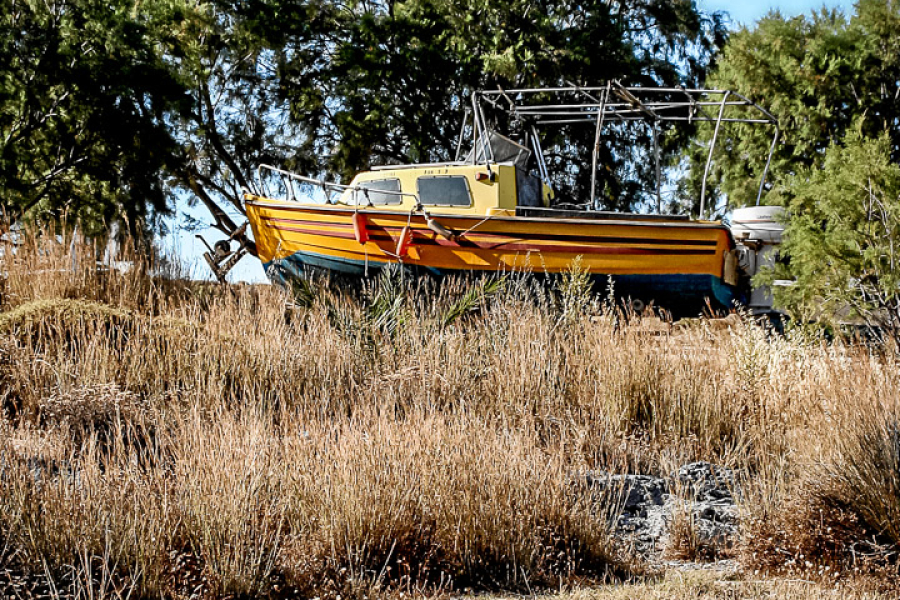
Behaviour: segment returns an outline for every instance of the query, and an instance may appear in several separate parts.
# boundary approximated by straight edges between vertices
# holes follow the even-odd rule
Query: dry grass
[[[582,589],[576,591],[546,596],[547,600],[773,600],[885,600],[896,598],[895,593],[881,589],[881,585],[876,581],[854,580],[850,585],[800,579],[762,579],[738,577],[708,571],[670,572],[662,579],[648,582]]]
[[[900,504],[896,418],[900,373],[890,354],[803,337],[799,331],[782,338],[737,318],[724,330],[701,322],[675,330],[604,312],[576,272],[553,289],[519,277],[500,282],[456,282],[440,287],[385,277],[356,295],[324,283],[305,286],[292,297],[278,288],[195,284],[161,276],[160,267],[138,258],[126,274],[99,268],[91,246],[30,232],[15,251],[4,249],[0,309],[0,558],[67,593],[96,597],[249,597],[323,594],[361,597],[387,590],[417,593],[477,589],[525,590],[639,577],[647,568],[618,548],[610,533],[617,497],[585,493],[578,483],[586,469],[663,474],[685,461],[706,460],[737,469],[742,477],[742,560],[749,566],[823,573],[858,568],[860,551],[868,555],[868,569],[891,569]]]

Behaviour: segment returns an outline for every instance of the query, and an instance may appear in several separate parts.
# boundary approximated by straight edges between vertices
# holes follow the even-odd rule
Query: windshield
[[[475,163],[484,163],[486,145],[489,154],[488,159],[494,163],[513,163],[516,167],[525,170],[532,153],[528,148],[492,130],[488,130],[486,140],[483,134],[474,148],[466,158],[466,162]]]

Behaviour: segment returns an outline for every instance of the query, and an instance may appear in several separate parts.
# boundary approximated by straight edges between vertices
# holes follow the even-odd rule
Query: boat
[[[773,151],[779,131],[774,117],[747,98],[726,90],[626,87],[615,81],[602,86],[477,91],[464,121],[456,160],[440,163],[379,166],[358,174],[348,185],[335,184],[262,164],[257,174],[259,192],[245,192],[245,207],[257,254],[271,280],[281,282],[323,271],[364,278],[397,263],[413,273],[436,275],[523,272],[553,276],[571,269],[576,260],[603,287],[612,281],[614,292],[638,310],[650,304],[681,314],[696,314],[705,309],[728,310],[748,298],[747,245],[739,245],[727,224],[706,219],[706,179],[720,127],[732,123],[774,125]],[[715,127],[704,177],[699,220],[685,215],[609,212],[598,206],[594,181],[598,166],[598,143],[591,157],[592,179],[591,198],[562,206],[554,191],[541,144],[541,128],[582,122],[595,128],[597,143],[603,126],[613,121],[657,124],[676,121],[711,122]],[[499,132],[496,124],[516,119],[527,124],[517,140]],[[461,156],[465,131],[471,130],[471,151]],[[266,182],[279,181],[279,194],[268,193]],[[658,143],[653,151],[659,173]],[[505,113],[506,121],[488,113]],[[657,185],[657,209],[662,206]]]

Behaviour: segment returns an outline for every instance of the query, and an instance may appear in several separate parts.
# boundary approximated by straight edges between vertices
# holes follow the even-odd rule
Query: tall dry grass
[[[617,314],[593,295],[577,269],[555,286],[516,276],[500,281],[412,282],[397,273],[379,278],[357,293],[320,281],[289,292],[268,286],[216,286],[182,281],[136,253],[127,273],[100,267],[92,245],[33,231],[2,255],[0,299],[0,547],[12,547],[22,568],[74,593],[113,596],[215,597],[324,594],[364,596],[386,588],[416,592],[473,588],[522,590],[640,574],[644,568],[610,537],[618,498],[586,492],[581,483],[587,470],[665,474],[675,465],[702,459],[738,469],[742,479],[744,553],[747,564],[777,567],[806,562],[816,544],[835,538],[834,551],[811,559],[846,564],[840,545],[855,535],[876,535],[881,545],[897,542],[896,420],[885,419],[885,399],[898,398],[899,376],[891,354],[814,339],[796,332],[782,338],[741,319],[722,331],[703,321],[675,328]],[[831,536],[816,510],[826,506],[850,515],[841,537]]]

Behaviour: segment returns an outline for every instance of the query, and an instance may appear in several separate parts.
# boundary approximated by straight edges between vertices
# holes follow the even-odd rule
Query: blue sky
[[[791,16],[809,13],[824,6],[830,8],[839,8],[848,13],[852,12],[854,1],[848,0],[766,0],[762,1],[748,0],[743,1],[707,0],[697,0],[701,9],[708,11],[723,11],[728,12],[734,24],[751,25],[757,20],[762,17],[771,9],[778,9],[784,16]]]
[[[767,0],[763,1],[747,0],[738,2],[722,0],[697,0],[701,9],[709,12],[722,11],[729,13],[733,28],[743,25],[752,25],[771,10],[777,9],[785,16],[792,16],[809,13],[822,7],[843,9],[847,14],[853,11],[854,0]],[[211,278],[211,273],[201,257],[204,249],[200,241],[194,237],[196,232],[191,232],[180,229],[186,221],[184,215],[186,210],[193,218],[208,222],[212,221],[201,207],[190,209],[185,206],[179,206],[177,217],[171,220],[170,225],[174,231],[162,241],[164,251],[180,257],[190,275],[196,278]],[[228,278],[235,281],[263,282],[265,278],[261,265],[257,259],[249,256],[241,260]],[[210,229],[202,232],[211,244],[224,236]]]

